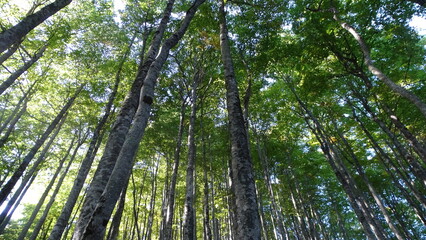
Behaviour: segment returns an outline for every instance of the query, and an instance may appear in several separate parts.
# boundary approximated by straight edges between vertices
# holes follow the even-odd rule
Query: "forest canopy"
[[[75,240],[114,239],[203,239],[208,240],[231,239],[330,239],[425,239],[426,228],[426,36],[413,26],[413,19],[426,21],[425,0],[402,1],[378,0],[365,1],[335,0],[324,1],[240,0],[22,0],[0,0],[0,239],[71,239]]]

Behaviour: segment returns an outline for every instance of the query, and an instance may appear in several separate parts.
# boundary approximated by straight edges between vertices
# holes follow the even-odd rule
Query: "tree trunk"
[[[235,234],[236,239],[260,239],[261,234],[255,185],[251,160],[249,151],[247,134],[239,96],[238,89],[235,77],[227,30],[224,6],[224,1],[220,0],[219,16],[220,24],[220,34],[222,58],[225,71],[225,80],[227,92],[226,97],[229,122],[229,128],[232,148],[231,152],[232,158],[232,182],[234,191],[236,206],[235,219],[233,223],[237,231]]]
[[[120,199],[117,206],[117,209],[113,217],[111,225],[107,236],[107,240],[117,240],[120,229],[119,229],[125,205],[125,201],[127,189],[128,185],[126,185],[121,194]]]
[[[17,79],[26,71],[36,62],[37,62],[40,57],[42,57],[43,54],[47,47],[47,44],[46,44],[33,56],[32,56],[30,60],[26,62],[23,66],[11,74],[5,81],[0,84],[0,95],[4,93],[4,91],[12,85],[15,81]]]
[[[99,121],[95,129],[87,151],[85,157],[81,163],[79,170],[76,177],[72,188],[69,194],[66,202],[50,234],[49,240],[53,240],[60,239],[68,221],[71,215],[72,211],[80,193],[88,174],[99,147],[101,143],[103,134],[102,131],[110,115],[113,104],[118,90],[119,84],[121,80],[121,73],[125,60],[126,60],[134,41],[136,34],[131,41],[128,48],[124,54],[120,62],[115,78],[115,82],[110,95],[109,96],[108,101],[105,107],[104,113],[102,117]]]
[[[62,127],[62,126],[66,119],[65,115],[61,120],[57,127],[55,131],[50,138],[39,155],[37,159],[30,169],[26,174],[22,180],[19,186],[15,191],[11,199],[9,199],[5,208],[0,216],[0,224],[6,224],[9,222],[5,220],[7,214],[14,204],[17,205],[20,203],[16,200],[23,194],[23,189],[28,189],[31,185],[30,183],[34,180],[37,175],[40,164],[45,160],[45,156],[48,151],[53,143]],[[0,229],[0,233],[2,232]]]
[[[362,38],[355,29],[350,25],[339,18],[338,13],[336,9],[331,9],[334,15],[334,19],[340,24],[342,28],[346,30],[351,34],[352,34],[355,39],[358,43],[364,56],[364,62],[368,68],[370,72],[374,75],[389,87],[393,92],[406,99],[415,105],[423,115],[426,119],[426,104],[417,96],[403,87],[402,87],[394,82],[386,75],[379,69],[374,65],[370,55],[370,52],[366,44]]]
[[[188,140],[188,162],[186,174],[186,188],[184,208],[183,238],[183,239],[188,240],[195,240],[196,236],[195,227],[196,223],[194,206],[195,198],[195,164],[196,156],[195,133],[195,125],[197,106],[196,108],[197,100],[197,93],[196,89],[201,77],[198,71],[194,77],[192,86],[191,95],[191,114],[189,123]]]
[[[44,7],[37,12],[33,14],[27,16],[20,22],[14,26],[0,33],[0,54],[14,44],[19,42],[33,29],[60,10],[70,4],[72,0],[56,0],[56,1]]]
[[[185,17],[179,29],[165,41],[158,56],[151,66],[148,73],[141,90],[139,105],[134,118],[133,123],[127,135],[126,139],[120,152],[117,161],[110,178],[89,221],[86,227],[79,230],[84,232],[82,239],[95,239],[102,238],[104,234],[106,224],[112,212],[114,206],[124,185],[123,179],[130,174],[131,167],[133,166],[133,160],[145,130],[154,98],[154,86],[163,65],[167,59],[170,49],[176,45],[183,36],[187,29],[197,9],[206,0],[196,0],[187,12]]]
[[[170,185],[168,190],[168,194],[166,198],[166,205],[165,216],[163,216],[164,227],[164,231],[160,232],[160,240],[172,240],[172,229],[174,212],[175,196],[176,184],[178,175],[178,171],[180,159],[180,155],[182,143],[182,138],[184,127],[185,116],[186,106],[186,100],[183,98],[181,107],[179,128],[174,156],[173,171],[171,176]]]
[[[67,166],[64,170],[60,178],[57,183],[53,193],[52,194],[49,201],[45,207],[45,208],[42,215],[38,221],[30,237],[30,240],[34,240],[37,238],[40,231],[43,225],[44,224],[50,210],[50,209],[55,201],[56,196],[62,186],[64,180],[77,154],[77,152],[83,143],[85,139],[79,139],[79,142],[72,155]],[[46,233],[47,235],[47,231],[45,231]],[[51,224],[50,222],[49,225]]]
[[[0,204],[2,204],[10,193],[17,182],[24,172],[36,153],[46,140],[50,134],[62,118],[72,105],[74,101],[77,97],[81,90],[82,90],[83,86],[80,86],[77,90],[73,96],[68,100],[66,104],[51,123],[41,137],[37,140],[35,144],[30,150],[28,154],[26,155],[21,163],[7,183],[3,187],[0,192]]]
[[[120,111],[110,132],[103,155],[99,163],[83,205],[82,210],[74,231],[73,240],[81,239],[84,229],[87,225],[90,218],[110,177],[117,160],[119,154],[125,140],[133,118],[139,103],[140,93],[144,80],[151,65],[157,56],[165,30],[167,26],[174,3],[174,0],[169,0],[165,9],[160,23],[154,35],[149,49],[145,61],[141,61],[136,77],[125,99]]]
[[[56,170],[49,183],[39,200],[37,204],[33,210],[31,215],[29,219],[21,231],[18,237],[18,240],[23,240],[35,219],[40,210],[43,205],[45,200],[54,184],[63,167],[63,165],[68,157],[74,145],[75,138],[74,138],[71,143],[66,153],[62,159],[60,161],[59,165]]]
[[[23,106],[17,115],[14,117],[3,136],[0,139],[0,148],[2,148],[7,141],[10,135],[14,129],[16,124],[25,112],[26,112],[27,108],[27,102],[25,102]]]
[[[10,57],[14,54],[21,44],[21,42],[18,42],[12,46],[4,53],[0,56],[0,65],[1,65]]]

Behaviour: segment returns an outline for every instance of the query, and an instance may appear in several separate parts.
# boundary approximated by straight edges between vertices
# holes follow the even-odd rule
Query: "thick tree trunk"
[[[196,223],[194,206],[195,198],[195,164],[196,156],[195,133],[195,125],[197,106],[196,108],[197,100],[197,86],[200,79],[199,73],[197,72],[194,77],[192,86],[191,95],[191,114],[189,123],[188,140],[188,159],[186,175],[186,188],[184,208],[183,238],[183,239],[188,240],[195,240],[196,236],[195,227]]]
[[[225,71],[225,80],[227,92],[226,97],[229,122],[229,127],[231,142],[231,155],[232,181],[236,205],[235,219],[233,223],[237,231],[235,234],[236,239],[257,240],[261,238],[261,229],[258,211],[256,192],[254,181],[254,177],[248,143],[248,138],[240,101],[237,83],[235,77],[227,30],[224,6],[224,1],[220,0],[219,16],[220,24],[220,34],[222,58]]]
[[[185,17],[179,29],[165,41],[158,56],[151,66],[149,70],[141,91],[139,105],[134,118],[133,123],[128,133],[110,178],[88,223],[87,226],[79,230],[84,232],[83,237],[74,239],[95,239],[102,238],[105,230],[105,226],[109,219],[115,204],[118,199],[124,184],[124,178],[129,175],[133,164],[133,160],[145,131],[154,97],[154,88],[156,80],[158,77],[161,69],[169,54],[169,50],[176,45],[183,36],[187,29],[198,8],[205,0],[196,0],[187,12]]]
[[[115,82],[110,95],[109,96],[108,101],[105,107],[104,113],[102,117],[99,121],[95,129],[87,151],[85,157],[81,163],[78,173],[76,177],[72,188],[69,194],[66,202],[50,234],[49,240],[53,240],[60,239],[70,217],[75,204],[77,200],[88,174],[99,147],[101,143],[103,134],[102,131],[110,115],[113,104],[118,90],[119,84],[121,80],[121,73],[125,60],[126,60],[134,41],[135,35],[130,43],[128,48],[124,54],[118,68],[115,78]]]
[[[4,93],[4,91],[12,85],[15,81],[17,79],[26,71],[36,62],[37,62],[40,57],[42,57],[43,54],[47,47],[47,44],[45,44],[34,56],[33,55],[29,61],[25,62],[25,64],[17,70],[10,75],[5,81],[0,84],[0,95]]]
[[[22,42],[18,42],[12,46],[4,53],[0,56],[0,65],[1,65],[10,57],[14,54],[19,47],[21,43]]]
[[[178,174],[178,170],[179,166],[183,132],[184,128],[185,114],[187,104],[185,99],[183,99],[181,107],[179,128],[178,133],[175,151],[174,152],[174,160],[172,173],[171,177],[170,184],[166,198],[166,204],[165,216],[163,216],[163,221],[164,231],[160,232],[160,240],[172,240],[172,230],[174,211],[175,197],[175,193]]]
[[[50,134],[62,118],[67,112],[80,92],[84,86],[81,86],[72,97],[68,100],[66,104],[61,110],[42,135],[36,142],[27,155],[26,155],[21,163],[7,183],[3,187],[0,192],[0,204],[2,204],[10,193],[17,182],[24,172],[36,153],[46,140]]]
[[[174,3],[174,0],[169,0],[163,13],[163,16],[159,25],[154,35],[149,49],[145,61],[142,61],[139,67],[137,75],[125,99],[121,109],[110,132],[103,155],[99,163],[83,205],[82,210],[74,231],[73,240],[77,240],[81,238],[84,229],[87,225],[90,218],[111,175],[131,124],[136,110],[139,103],[141,88],[151,65],[155,59],[158,53],[164,33],[166,29]]]
[[[55,172],[46,188],[32,212],[31,216],[30,217],[21,231],[17,239],[19,240],[23,240],[35,219],[40,210],[44,203],[44,202],[53,186],[63,167],[63,165],[68,157],[71,151],[74,146],[74,143],[75,139],[73,139],[66,153],[62,159],[61,159],[59,164]]]
[[[20,22],[14,26],[0,33],[0,54],[14,44],[19,42],[33,29],[60,10],[70,4],[72,0],[56,0],[56,1],[44,7],[37,12],[33,14],[27,16]]]

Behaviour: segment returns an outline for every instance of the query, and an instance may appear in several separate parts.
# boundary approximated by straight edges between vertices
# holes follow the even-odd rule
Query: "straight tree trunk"
[[[35,226],[31,235],[29,239],[32,240],[38,239],[37,238],[42,227],[45,222],[49,212],[56,199],[56,196],[61,188],[64,180],[76,156],[79,149],[83,143],[85,139],[80,139],[78,144],[75,149],[69,161],[60,178],[57,183],[53,193],[52,194],[49,201],[45,207],[45,208],[42,215]],[[44,231],[46,232],[45,234],[47,235],[48,231]],[[49,226],[51,223],[50,221]],[[45,239],[47,238],[42,238]]]
[[[132,122],[134,115],[139,103],[141,88],[151,65],[157,56],[170,16],[174,4],[174,0],[169,0],[163,13],[163,16],[159,25],[154,35],[149,49],[145,61],[141,61],[137,75],[125,99],[120,111],[110,132],[103,155],[99,163],[83,205],[82,210],[75,228],[73,236],[73,240],[81,239],[84,229],[87,225],[90,218],[106,186],[116,162],[121,149],[123,145]]]
[[[121,194],[120,199],[117,206],[117,209],[112,219],[112,222],[107,236],[107,240],[115,240],[119,237],[118,236],[120,229],[119,229],[121,222],[122,217],[125,205],[125,201],[127,189],[128,186],[126,185]]]
[[[172,240],[172,229],[174,212],[175,198],[175,193],[178,174],[178,170],[179,166],[183,132],[184,128],[185,114],[187,104],[186,103],[186,99],[183,99],[182,102],[180,116],[180,120],[176,146],[174,153],[174,160],[173,167],[168,194],[166,197],[166,205],[165,216],[163,216],[164,227],[164,231],[160,232],[160,240]]]
[[[21,42],[16,42],[18,43],[13,44],[13,46],[12,46],[4,53],[0,56],[0,65],[1,65],[10,57],[14,54],[21,44]]]
[[[110,178],[86,227],[82,228],[83,236],[79,239],[97,239],[103,237],[105,230],[105,226],[109,219],[113,208],[117,200],[124,185],[123,178],[129,175],[133,164],[133,160],[138,148],[146,127],[150,113],[151,108],[154,98],[154,86],[163,65],[167,59],[170,49],[175,46],[183,36],[187,29],[198,8],[205,0],[196,0],[187,12],[185,17],[179,29],[165,41],[158,56],[151,66],[144,81],[141,91],[139,105],[137,110],[131,127],[121,150]]]
[[[235,219],[233,223],[237,231],[235,234],[236,239],[257,240],[261,238],[261,229],[258,211],[256,192],[254,181],[254,177],[248,143],[248,138],[241,106],[236,79],[235,78],[231,53],[229,43],[224,6],[224,1],[220,0],[219,14],[220,26],[220,34],[222,58],[225,71],[225,80],[227,92],[226,97],[229,122],[229,127],[231,142],[231,152],[232,158],[231,163],[232,175],[232,181],[236,205]]]
[[[13,131],[14,129],[16,124],[26,111],[27,109],[27,102],[25,101],[21,109],[17,114],[12,120],[6,131],[2,137],[0,139],[0,148],[2,148],[7,141],[10,135]]]
[[[153,225],[155,205],[157,192],[157,181],[159,165],[159,160],[158,158],[153,174],[152,172],[151,192],[151,197],[150,201],[149,208],[148,220],[146,228],[145,239],[151,239]]]
[[[60,10],[70,4],[72,0],[57,0],[52,3],[44,7],[35,13],[31,14],[27,16],[16,25],[0,33],[0,53],[11,47],[13,44],[18,43],[32,30],[40,24],[42,23],[48,18],[53,15]]]
[[[101,143],[103,134],[102,131],[110,115],[113,104],[118,90],[119,84],[121,80],[121,74],[124,63],[129,53],[134,41],[136,34],[131,41],[128,48],[124,54],[120,62],[115,78],[115,82],[110,95],[109,96],[108,101],[105,107],[104,113],[102,117],[99,121],[95,129],[87,151],[85,157],[81,163],[79,170],[76,177],[72,188],[69,194],[66,202],[49,236],[49,240],[53,240],[60,239],[70,217],[75,204],[76,204],[77,200],[88,174],[99,147]]]
[[[195,198],[195,164],[196,156],[195,133],[195,125],[197,106],[196,108],[197,100],[197,89],[198,81],[200,81],[200,76],[198,71],[194,77],[192,86],[191,95],[191,114],[189,123],[188,140],[188,162],[186,174],[186,188],[184,208],[183,238],[183,239],[188,240],[195,240],[196,236],[195,227],[196,223],[194,206]]]
[[[9,222],[5,220],[6,216],[13,205],[18,205],[19,203],[17,201],[23,193],[23,190],[28,188],[31,186],[30,181],[34,181],[34,180],[37,175],[39,167],[40,169],[40,164],[45,160],[45,156],[48,151],[53,143],[62,127],[62,126],[66,119],[66,114],[61,120],[56,129],[52,135],[49,140],[43,148],[43,149],[29,171],[26,174],[22,180],[19,186],[15,191],[12,197],[8,202],[5,208],[0,216],[0,224],[6,224]]]
[[[83,88],[82,84],[77,90],[74,95],[70,98],[55,118],[50,124],[40,138],[36,142],[34,146],[30,149],[29,153],[25,156],[23,160],[12,176],[9,180],[3,187],[0,192],[0,206],[4,202],[6,198],[10,193],[17,182],[23,174],[29,164],[39,149],[43,144],[56,126],[65,114],[66,114],[76,98]]]
[[[48,195],[55,182],[61,171],[65,162],[74,146],[75,138],[74,138],[71,143],[66,153],[62,159],[61,159],[59,164],[54,174],[50,180],[50,181],[39,200],[37,204],[33,210],[31,215],[29,219],[21,231],[17,239],[19,240],[23,240],[27,234],[27,233],[44,203],[44,202]]]
[[[42,57],[45,50],[46,50],[47,46],[47,44],[42,47],[39,50],[34,56],[32,56],[30,60],[26,62],[25,63],[24,65],[10,75],[5,81],[0,84],[0,95],[4,93],[4,91],[12,85],[21,75],[31,67],[34,63],[38,61],[38,59]]]

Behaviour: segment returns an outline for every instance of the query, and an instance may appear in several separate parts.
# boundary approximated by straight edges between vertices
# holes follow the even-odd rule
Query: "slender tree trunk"
[[[142,61],[139,67],[137,75],[125,99],[121,109],[111,130],[106,144],[104,152],[94,176],[89,190],[83,204],[82,210],[73,235],[73,240],[81,239],[83,232],[89,221],[110,177],[116,163],[118,156],[123,145],[132,122],[134,115],[139,103],[141,88],[151,65],[157,56],[166,27],[174,4],[174,0],[169,0],[165,9],[160,23],[154,35],[149,49],[145,61]]]
[[[10,123],[10,124],[3,136],[0,139],[0,148],[2,148],[7,141],[10,135],[14,129],[16,124],[26,111],[27,109],[27,102],[25,102],[23,106],[19,112],[13,119]]]
[[[185,114],[187,104],[185,99],[183,99],[182,102],[180,116],[180,120],[176,146],[174,153],[174,160],[173,167],[168,194],[166,198],[166,207],[165,216],[163,216],[164,228],[164,232],[160,232],[160,240],[172,240],[172,229],[174,212],[175,196],[175,192],[179,166],[183,132],[184,128]]]
[[[225,15],[224,4],[223,0],[220,0],[219,17],[220,23],[222,60],[225,70],[225,79],[227,92],[226,97],[229,122],[229,128],[232,148],[231,152],[232,158],[232,179],[236,205],[236,218],[232,224],[236,226],[237,232],[235,233],[236,239],[261,239],[261,228],[258,211],[256,192],[254,181],[254,177],[248,143],[248,138],[243,115],[236,81],[233,66],[232,58],[230,49]]]
[[[374,75],[384,83],[395,93],[406,99],[415,105],[423,115],[426,119],[426,104],[417,96],[411,92],[392,81],[392,80],[373,64],[368,46],[366,44],[359,33],[350,25],[339,18],[337,10],[333,8],[332,11],[334,15],[334,19],[340,24],[342,28],[346,30],[351,34],[352,34],[355,39],[358,43],[364,56],[364,62],[368,68],[370,72]]]
[[[13,44],[18,43],[33,29],[60,10],[70,4],[72,0],[57,0],[52,3],[44,7],[37,12],[27,16],[20,22],[14,26],[0,33],[0,53],[1,53],[13,45]]]
[[[72,105],[74,101],[77,97],[81,90],[82,90],[83,86],[81,86],[72,97],[68,100],[66,104],[51,123],[41,137],[37,140],[35,144],[30,150],[28,154],[26,155],[21,163],[7,183],[3,187],[0,192],[0,204],[2,204],[10,193],[17,182],[24,172],[36,153],[46,140],[50,134],[62,118]]]
[[[104,113],[102,117],[99,121],[95,129],[87,151],[85,157],[81,163],[78,173],[76,177],[72,188],[68,196],[67,201],[64,206],[50,234],[49,240],[53,240],[60,239],[68,221],[71,215],[72,211],[80,193],[88,174],[99,147],[101,143],[103,134],[102,131],[111,113],[112,106],[116,96],[121,78],[121,74],[123,66],[132,46],[136,36],[135,34],[121,60],[115,77],[115,82],[110,95],[109,96],[108,101],[105,107]]]
[[[0,65],[1,65],[10,57],[14,54],[21,44],[21,42],[18,42],[16,43],[12,46],[4,53],[0,56]]]
[[[0,235],[3,234],[4,231],[7,225],[10,221],[13,214],[19,205],[21,201],[25,195],[27,191],[31,185],[34,181],[36,177],[36,175],[33,175],[26,186],[25,187],[21,192],[21,194],[17,196],[18,198],[14,201],[16,202],[11,210],[9,209],[9,213],[0,224]]]
[[[64,180],[77,154],[77,152],[83,143],[85,139],[84,138],[79,140],[79,142],[72,155],[67,166],[64,170],[60,178],[57,183],[53,193],[52,194],[49,201],[45,207],[45,208],[42,215],[34,228],[32,233],[30,237],[30,240],[34,240],[37,238],[42,227],[45,222],[49,212],[54,202],[55,202],[56,196],[62,186]],[[50,221],[49,225],[52,223]],[[46,229],[46,234],[48,233]]]
[[[57,177],[58,177],[63,167],[63,165],[68,157],[71,151],[74,146],[75,138],[74,138],[71,143],[66,153],[62,159],[60,161],[59,165],[56,170],[49,183],[39,200],[37,204],[33,210],[31,215],[29,219],[21,231],[18,237],[18,240],[23,240],[35,219],[40,210],[44,203],[44,202],[48,195],[55,182]]]
[[[151,197],[150,201],[149,208],[150,209],[148,217],[148,221],[146,229],[145,239],[151,239],[153,225],[155,204],[156,200],[157,190],[157,180],[159,165],[159,159],[158,159],[155,167],[155,171],[152,173],[151,192]]]
[[[201,77],[197,71],[194,78],[192,86],[191,95],[191,114],[189,123],[188,140],[188,162],[186,174],[186,188],[184,208],[183,238],[183,239],[188,240],[195,240],[196,238],[195,226],[196,224],[194,204],[195,200],[195,164],[196,156],[195,133],[195,125],[197,106],[196,108],[197,100],[197,93],[196,89]]]
[[[53,143],[55,139],[62,127],[62,126],[66,119],[66,114],[61,120],[56,129],[46,144],[31,168],[26,174],[22,180],[19,186],[15,191],[11,199],[9,199],[5,208],[0,216],[0,224],[8,224],[8,221],[5,220],[7,214],[14,204],[17,205],[20,203],[16,200],[23,194],[23,189],[27,189],[31,186],[30,182],[34,181],[34,180],[37,175],[40,164],[45,160],[45,156],[48,151]],[[2,232],[0,229],[0,233]]]
[[[40,48],[39,51],[33,56],[32,56],[30,60],[26,62],[23,66],[11,74],[5,81],[0,84],[0,95],[4,93],[4,91],[12,85],[15,81],[17,79],[26,71],[36,62],[38,61],[38,59],[42,57],[45,50],[46,50],[47,46],[47,44]],[[0,43],[1,45],[1,41]]]
[[[150,68],[141,90],[139,105],[134,118],[132,126],[129,131],[109,180],[89,221],[86,227],[82,228],[84,233],[81,239],[95,239],[103,237],[105,229],[105,224],[110,217],[113,207],[118,199],[124,184],[123,179],[125,176],[129,176],[131,168],[133,165],[133,160],[145,130],[154,98],[154,86],[163,65],[167,59],[170,49],[176,45],[183,36],[187,29],[198,8],[205,0],[196,0],[187,12],[185,17],[179,29],[165,41],[158,56]]]

